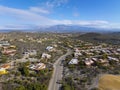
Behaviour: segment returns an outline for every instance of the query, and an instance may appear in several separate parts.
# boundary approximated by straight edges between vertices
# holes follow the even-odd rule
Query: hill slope
[[[75,38],[78,39],[79,39],[91,42],[100,42],[114,44],[120,44],[120,33],[108,33],[104,34],[96,33],[87,33],[85,34],[79,35],[79,36]]]

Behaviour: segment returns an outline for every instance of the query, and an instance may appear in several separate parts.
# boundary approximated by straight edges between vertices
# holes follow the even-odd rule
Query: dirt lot
[[[100,90],[120,90],[120,76],[112,75],[104,75],[100,78],[98,86]]]

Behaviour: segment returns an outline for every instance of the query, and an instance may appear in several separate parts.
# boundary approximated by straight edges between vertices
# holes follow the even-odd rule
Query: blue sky
[[[21,29],[35,27],[54,25],[60,24],[71,25],[77,25],[94,27],[99,28],[120,28],[120,0],[0,0],[0,29],[5,29],[10,28],[15,29],[17,28]]]

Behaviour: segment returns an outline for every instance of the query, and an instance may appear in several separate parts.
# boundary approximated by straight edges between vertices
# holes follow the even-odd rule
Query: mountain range
[[[120,30],[120,29],[115,29],[111,28],[111,29],[106,28],[108,29],[103,28],[99,28],[87,26],[73,25],[56,25],[52,26],[47,26],[45,27],[37,26],[33,28],[25,29],[13,29],[15,28],[11,29],[3,29],[5,30],[1,29],[0,32],[18,31],[33,32],[53,32],[64,33],[73,32],[71,33],[80,32],[119,32]]]

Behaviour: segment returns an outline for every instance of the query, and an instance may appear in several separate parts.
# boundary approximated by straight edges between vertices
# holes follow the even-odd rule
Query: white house
[[[110,60],[113,60],[118,62],[119,60],[116,58],[115,58],[108,56],[109,61]]]
[[[47,45],[46,50],[51,51],[53,50],[53,47],[52,46],[48,46]]]
[[[78,59],[73,59],[68,63],[71,64],[78,64]]]
[[[30,65],[29,68],[33,70],[37,67],[34,65]]]
[[[99,59],[95,58],[92,58],[93,61],[97,61]]]
[[[76,57],[81,56],[83,54],[79,52],[75,52],[74,55]]]
[[[50,59],[51,57],[52,56],[46,53],[43,53],[41,57],[44,58]]]
[[[87,59],[83,62],[88,66],[89,66],[95,62],[90,59],[86,58]]]
[[[117,49],[118,52],[120,52],[120,49]]]
[[[88,61],[85,61],[85,63],[88,67],[89,66],[92,64]]]
[[[39,63],[35,65],[30,65],[29,68],[33,70],[39,70],[47,68],[45,67],[47,66],[43,63]]]
[[[9,46],[11,44],[7,41],[0,41],[0,46]]]

